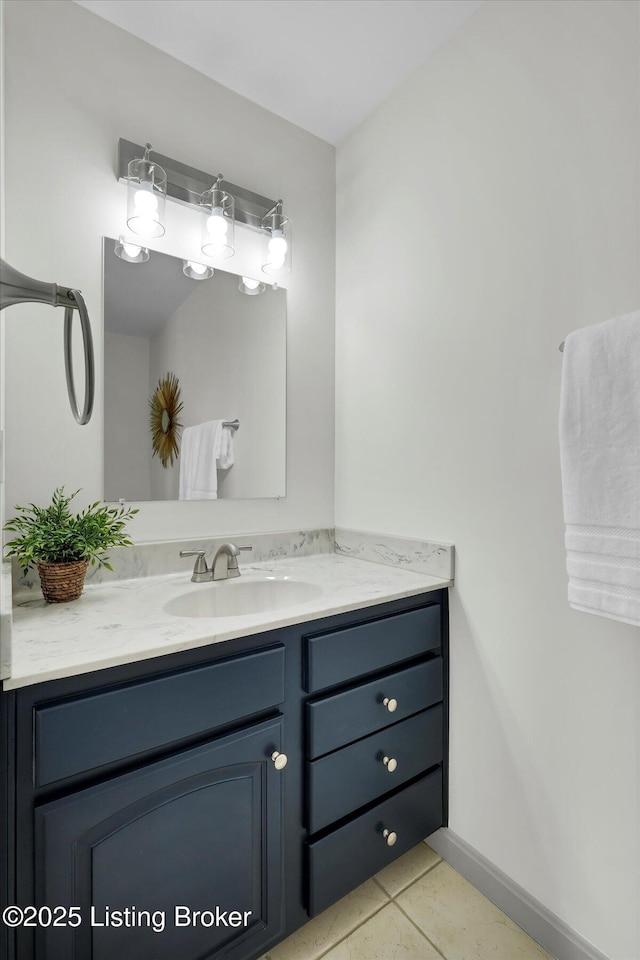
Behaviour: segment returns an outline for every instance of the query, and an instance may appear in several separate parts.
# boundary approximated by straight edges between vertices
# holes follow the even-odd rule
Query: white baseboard
[[[606,956],[494,865],[465,841],[448,828],[441,828],[428,838],[427,842],[439,855],[535,940],[549,953],[558,960],[609,960]]]

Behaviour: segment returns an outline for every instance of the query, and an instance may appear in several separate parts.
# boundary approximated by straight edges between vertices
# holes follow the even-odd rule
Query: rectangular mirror
[[[285,495],[286,458],[286,291],[267,285],[259,294],[240,290],[241,277],[217,269],[209,279],[195,280],[184,275],[182,259],[151,251],[148,262],[128,262],[115,255],[115,241],[105,237],[103,247],[104,281],[104,500],[116,501],[281,497]]]

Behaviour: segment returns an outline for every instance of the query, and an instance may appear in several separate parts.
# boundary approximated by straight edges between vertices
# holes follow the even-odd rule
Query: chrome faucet
[[[196,556],[196,559],[191,580],[197,583],[235,578],[240,576],[237,559],[240,551],[251,551],[252,545],[239,546],[231,542],[224,542],[215,554],[211,569],[208,568],[205,556],[205,550],[185,551],[180,551],[180,557]]]
[[[248,551],[252,549],[251,545],[243,546],[239,547],[230,541],[222,544],[215,554],[212,566],[211,574],[214,581],[240,577],[237,558],[241,550]]]

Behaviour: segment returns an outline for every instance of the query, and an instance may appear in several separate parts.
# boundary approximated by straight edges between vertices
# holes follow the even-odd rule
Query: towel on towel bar
[[[229,469],[234,463],[234,454],[233,449],[234,439],[234,432],[233,428],[223,425],[220,440],[220,444],[217,457],[217,465],[218,469]]]
[[[223,426],[223,419],[209,421],[193,426],[185,428],[182,435],[180,459],[179,500],[217,499],[218,482],[217,469],[227,469],[233,465],[233,441],[231,428]]]
[[[569,604],[576,609],[640,626],[640,311],[573,332],[566,339],[563,357],[560,418],[560,442],[567,562]]]

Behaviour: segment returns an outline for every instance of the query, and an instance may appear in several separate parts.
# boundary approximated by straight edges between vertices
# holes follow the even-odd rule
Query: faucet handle
[[[205,550],[184,551],[182,549],[179,554],[182,557],[189,557],[194,556],[197,558],[195,562],[192,578],[193,582],[198,582],[209,574],[209,570],[205,558]]]
[[[196,556],[200,558],[205,556],[206,550],[180,550],[179,555],[181,557],[185,557]]]
[[[238,546],[235,544],[229,544],[233,547],[236,548],[229,558],[229,562],[233,562],[237,565],[237,556],[240,551],[249,551],[253,550],[252,545],[248,545]]]
[[[237,558],[240,551],[252,551],[252,545],[237,546],[236,544],[229,544],[229,546],[234,548],[234,552],[228,557],[228,570],[238,571],[238,560]]]

